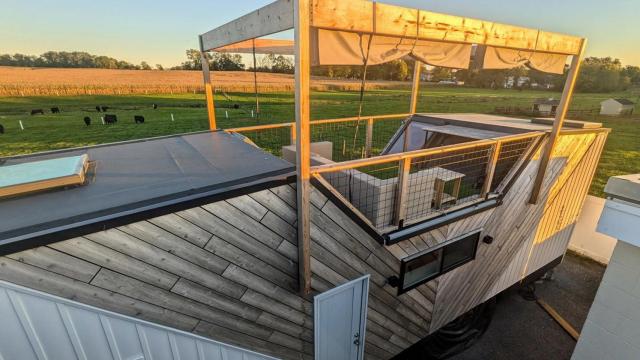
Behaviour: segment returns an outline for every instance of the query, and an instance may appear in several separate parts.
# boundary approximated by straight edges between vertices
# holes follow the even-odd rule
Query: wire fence
[[[337,162],[367,158],[379,155],[409,114],[392,115],[311,121],[311,143],[330,142],[332,151],[331,160]],[[226,130],[230,132],[241,133],[262,149],[278,157],[283,157],[282,148],[295,144],[295,123],[274,124],[232,128]]]
[[[496,194],[492,193],[508,176],[511,171],[525,155],[541,133],[532,133],[491,140],[481,140],[468,143],[377,157],[343,163],[321,165],[311,168],[315,176],[321,176],[339,193],[377,228],[382,231],[387,231],[394,227],[427,219],[457,208],[464,207]]]

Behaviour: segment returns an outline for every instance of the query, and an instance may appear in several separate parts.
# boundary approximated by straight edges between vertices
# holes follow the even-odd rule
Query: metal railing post
[[[495,144],[492,148],[486,167],[485,178],[480,196],[485,198],[489,192],[490,192],[499,156],[502,146],[502,142],[497,140]]]
[[[406,201],[408,192],[409,178],[410,174],[411,162],[412,158],[407,157],[399,161],[399,172],[395,202],[395,210],[394,225],[399,226],[404,220],[406,216]]]
[[[367,158],[371,156],[372,145],[373,139],[373,135],[374,119],[371,117],[367,119],[366,135],[365,144],[365,157]]]

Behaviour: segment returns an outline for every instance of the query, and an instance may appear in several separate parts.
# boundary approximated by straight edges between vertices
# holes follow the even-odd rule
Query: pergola
[[[567,112],[586,44],[586,39],[578,37],[509,25],[362,0],[279,0],[201,35],[200,42],[210,128],[216,129],[215,111],[209,66],[204,51],[251,52],[259,53],[272,52],[295,55],[295,98],[298,234],[300,289],[303,294],[309,294],[311,286],[310,255],[310,109],[310,74],[312,65],[332,65],[379,64],[406,56],[416,59],[409,113],[416,113],[421,63],[452,68],[468,68],[473,47],[483,56],[482,66],[486,69],[504,69],[525,66],[545,72],[563,74],[568,56],[572,57],[569,72],[549,139],[543,151],[530,202],[536,203],[553,150]],[[294,41],[255,39],[294,28]]]

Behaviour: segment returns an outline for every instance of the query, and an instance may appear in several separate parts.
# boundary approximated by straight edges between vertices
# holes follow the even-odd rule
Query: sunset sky
[[[38,55],[48,50],[69,51],[76,50],[85,51],[98,55],[106,55],[136,63],[144,60],[153,65],[159,63],[165,66],[176,65],[185,60],[184,51],[188,48],[197,48],[197,35],[272,1],[269,0],[184,0],[178,1],[128,0],[89,1],[85,0],[1,0],[0,23],[0,53],[22,53]],[[609,56],[621,59],[624,64],[640,65],[640,22],[636,19],[640,11],[640,0],[613,0],[607,1],[581,0],[385,0],[388,3],[553,31],[589,37],[588,56]]]

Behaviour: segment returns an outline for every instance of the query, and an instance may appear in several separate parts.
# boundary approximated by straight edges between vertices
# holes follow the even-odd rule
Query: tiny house
[[[296,54],[295,122],[218,130],[208,63],[202,59],[210,131],[6,158],[0,170],[13,173],[12,194],[0,199],[0,312],[6,320],[0,331],[0,355],[4,358],[110,359],[114,358],[213,359],[233,357],[253,359],[389,359],[405,351],[504,290],[535,277],[561,262],[609,132],[596,123],[570,128],[562,126],[585,42],[580,38],[360,0],[280,0],[199,36],[202,51],[266,51],[251,39],[294,28],[295,41],[279,45],[277,51]],[[467,69],[473,46],[485,46],[485,68],[526,65],[544,72],[562,73],[568,56],[573,65],[553,124],[524,119],[478,114],[416,113],[421,63]],[[309,102],[311,65],[382,63],[405,56],[416,58],[409,113],[332,119],[311,120]],[[58,159],[83,160],[64,175],[41,171]],[[371,45],[365,60],[360,49],[363,42]]]

